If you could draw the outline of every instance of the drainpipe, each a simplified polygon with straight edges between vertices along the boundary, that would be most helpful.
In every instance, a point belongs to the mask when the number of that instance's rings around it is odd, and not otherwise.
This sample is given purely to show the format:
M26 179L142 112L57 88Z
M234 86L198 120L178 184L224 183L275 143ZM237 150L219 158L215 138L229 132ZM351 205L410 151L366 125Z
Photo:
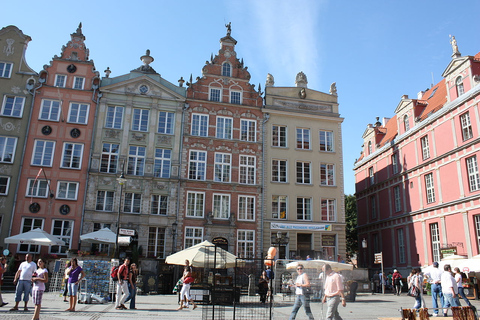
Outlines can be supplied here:
M262 254L261 258L263 257L264 241L264 231L265 227L264 227L265 205L266 190L265 186L266 182L265 181L266 177L265 170L265 159L266 141L265 136L266 128L266 124L268 121L270 116L269 113L265 113L264 119L262 125L262 191L261 206L263 213L262 211L261 218L261 240L260 242L262 250Z

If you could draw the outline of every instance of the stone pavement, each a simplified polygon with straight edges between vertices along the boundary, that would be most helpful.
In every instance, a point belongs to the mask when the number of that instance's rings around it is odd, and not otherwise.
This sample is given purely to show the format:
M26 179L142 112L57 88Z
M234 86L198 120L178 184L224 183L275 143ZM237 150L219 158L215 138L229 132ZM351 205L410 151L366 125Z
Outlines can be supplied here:
M202 319L202 312L205 307L201 305L195 310L187 309L179 311L174 310L178 307L176 295L157 295L137 296L137 310L116 310L113 303L101 304L77 304L77 312L64 312L68 306L58 294L46 293L44 296L40 318L44 320L55 320L64 319L75 320L86 319L90 320L125 319L135 320L140 319L164 319L168 320L193 319ZM414 304L414 299L405 295L397 296L390 294L370 294L362 293L357 296L356 302L347 302L346 308L340 307L339 311L344 320L372 320L382 318L400 318L399 308L411 308ZM10 303L6 306L0 309L0 319L13 320L22 319L31 320L33 313L32 301L29 302L29 312L22 311L10 312L9 310L14 304L14 293L2 293L3 300ZM274 310L274 319L284 320L288 318L293 306L293 299L276 296L276 302ZM324 319L323 315L326 309L320 302L312 302L311 306L315 319ZM233 319L233 307L225 307L225 319ZM307 319L303 307L299 311L297 318L299 320ZM432 302L430 296L425 296L427 307L432 307ZM480 301L472 300L474 306L480 309ZM24 306L21 301L19 307Z

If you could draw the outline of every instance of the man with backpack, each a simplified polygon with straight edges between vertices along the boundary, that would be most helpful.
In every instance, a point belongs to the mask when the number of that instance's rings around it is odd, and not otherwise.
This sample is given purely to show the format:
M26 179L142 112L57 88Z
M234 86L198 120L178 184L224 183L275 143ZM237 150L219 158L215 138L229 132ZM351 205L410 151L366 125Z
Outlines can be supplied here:
M117 310L123 310L128 309L124 305L125 301L129 294L128 285L129 266L130 262L130 258L126 257L122 265L118 269L117 274L118 282L117 280L116 301L116 305L115 305ZM115 272L113 270L112 274Z

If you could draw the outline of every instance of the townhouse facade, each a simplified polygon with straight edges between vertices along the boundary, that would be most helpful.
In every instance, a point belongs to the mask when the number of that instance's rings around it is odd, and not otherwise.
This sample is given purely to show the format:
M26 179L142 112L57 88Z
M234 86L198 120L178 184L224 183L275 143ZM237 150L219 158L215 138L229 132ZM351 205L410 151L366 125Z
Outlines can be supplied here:
M406 271L412 267L429 265L441 259L444 254L454 253L471 257L480 253L480 181L478 168L480 119L478 110L480 98L480 52L474 56L461 56L457 45L452 40L452 59L442 74L443 79L427 90L419 92L417 98L402 97L392 118L377 119L376 124L369 124L363 135L364 143L360 158L355 162L356 191L358 214L358 225L359 243L365 243L359 250L360 265L366 267L380 267L374 264L374 253L383 253L384 267Z

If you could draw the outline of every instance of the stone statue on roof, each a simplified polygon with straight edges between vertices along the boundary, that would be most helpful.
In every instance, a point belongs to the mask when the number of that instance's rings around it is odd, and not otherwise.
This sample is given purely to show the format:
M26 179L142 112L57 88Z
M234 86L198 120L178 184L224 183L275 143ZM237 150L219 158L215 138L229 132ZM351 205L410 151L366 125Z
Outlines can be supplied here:
M273 75L272 75L269 73L268 72L266 81L265 85L266 87L269 86L274 86L274 79Z
M224 26L227 28L227 36L230 36L231 34L231 22L230 22Z
M455 36L449 36L451 37L450 41L452 48L454 56L455 55L460 54L460 53L458 49L457 40L456 42Z
M336 82L333 82L330 87L330 91L329 91L331 95L335 95L336 97L337 93Z
M302 72L302 71L298 73L296 77L296 81L295 82L297 87L304 87L306 88L308 83L306 75Z

